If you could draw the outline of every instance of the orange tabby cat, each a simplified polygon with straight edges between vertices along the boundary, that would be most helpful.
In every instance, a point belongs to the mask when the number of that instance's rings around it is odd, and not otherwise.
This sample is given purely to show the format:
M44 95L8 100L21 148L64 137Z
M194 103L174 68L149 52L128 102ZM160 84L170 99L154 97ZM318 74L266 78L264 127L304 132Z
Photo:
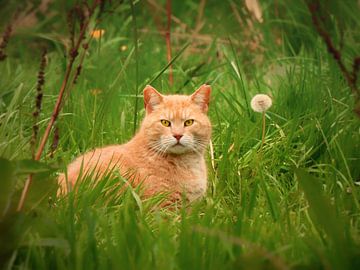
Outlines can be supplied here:
M207 115L211 89L209 85L203 85L190 96L180 95L162 95L149 85L144 88L144 102L146 114L139 131L128 143L121 145L113 145L93 150L79 157L68 166L66 174L59 175L60 192L66 192L73 187L79 176L94 171L100 175L105 173L110 168L114 168L134 186L141 184L144 189L144 196L148 197L158 193L167 193L170 201L181 200L181 196L185 193L186 199L190 202L205 195L207 185L207 171L204 157L204 153L211 137L211 124Z

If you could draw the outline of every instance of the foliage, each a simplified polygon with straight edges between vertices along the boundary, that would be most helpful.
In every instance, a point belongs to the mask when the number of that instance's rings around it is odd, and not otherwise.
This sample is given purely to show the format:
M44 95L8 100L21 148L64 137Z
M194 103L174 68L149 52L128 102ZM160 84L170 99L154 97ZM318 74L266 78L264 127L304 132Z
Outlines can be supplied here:
M66 22L66 12L76 1L51 1L46 14L40 12L32 15L36 22L28 28L23 27L20 20L31 14L20 12L5 51L7 56L0 65L0 263L6 268L53 269L271 269L356 269L360 267L359 253L360 139L359 118L353 113L354 98L339 68L314 28L309 11L304 2L270 1L262 3L263 23L257 22L242 3L207 1L201 18L196 17L201 13L198 1L173 2L172 40L174 84L169 87L165 40L160 33L158 21L166 25L166 14L152 4L164 7L165 1L135 1L133 11L129 1L105 1L102 19L91 23L91 27L104 30L103 35L91 41L76 83L66 95L66 99L56 124L59 131L59 142L55 150L47 143L41 162L33 161L31 144L38 69L43 49L47 47L47 61L41 111L37 117L38 134L43 134L52 112L65 71L69 35ZM160 198L140 202L137 189L118 193L118 179L106 177L94 186L86 180L79 185L79 192L62 198L56 198L56 171L60 171L76 156L94 147L127 142L145 111L140 106L142 88L149 82L162 93L190 93L205 82L211 83L213 91L209 114L213 124L212 148L208 151L209 188L206 197L190 207L173 211L156 207ZM348 1L339 8L330 0L328 30L334 41L344 44L342 48L345 64L349 66L359 50L359 22L355 12L359 7L356 1ZM266 93L273 97L273 105L266 113L266 142L260 155L258 151L261 144L261 115L251 111L249 104L251 97L258 93ZM34 179L23 213L15 211L24 182L28 173L33 174ZM0 10L0 15L15 12L17 6L11 1L6 1L6 8ZM1 16L1 32L10 23ZM138 40L134 39L134 27L132 16L136 16L136 27Z

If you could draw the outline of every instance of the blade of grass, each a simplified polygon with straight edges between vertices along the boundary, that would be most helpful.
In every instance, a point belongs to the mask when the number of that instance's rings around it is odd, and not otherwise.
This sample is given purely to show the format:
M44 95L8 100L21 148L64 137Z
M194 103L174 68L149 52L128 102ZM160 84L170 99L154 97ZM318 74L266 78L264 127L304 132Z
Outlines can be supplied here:
M318 226L317 228L320 232L323 230L332 242L331 249L335 256L328 258L333 261L335 269L349 269L349 262L348 257L350 253L348 248L352 245L345 237L345 224L343 218L336 215L336 211L328 199L322 193L321 180L314 177L308 173L303 169L296 169L295 172L300 185L304 192L307 200L309 204L309 208L313 218Z
M147 84L151 85L154 82L169 68L169 66L173 64L182 54L190 44L190 42L187 42L174 57L163 69L161 69L152 79L151 78Z
M138 44L138 35L137 24L136 19L135 8L133 0L130 0L131 12L132 16L133 36L134 41L135 57L135 95L136 97L134 101L134 115L133 134L137 133L136 132L138 119L138 102L139 82L139 65Z

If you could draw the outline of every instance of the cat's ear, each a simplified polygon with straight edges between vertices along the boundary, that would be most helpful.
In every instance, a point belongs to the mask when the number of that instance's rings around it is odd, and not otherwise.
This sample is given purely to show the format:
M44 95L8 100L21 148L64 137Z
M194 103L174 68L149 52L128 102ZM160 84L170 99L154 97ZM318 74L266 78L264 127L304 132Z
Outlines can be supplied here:
M210 85L204 84L191 95L191 99L195 104L199 105L204 113L207 113L209 105L211 90L211 89Z
M148 114L152 112L155 108L158 105L162 102L163 98L163 97L156 89L149 85L148 85L144 88L143 92L144 100L144 106Z

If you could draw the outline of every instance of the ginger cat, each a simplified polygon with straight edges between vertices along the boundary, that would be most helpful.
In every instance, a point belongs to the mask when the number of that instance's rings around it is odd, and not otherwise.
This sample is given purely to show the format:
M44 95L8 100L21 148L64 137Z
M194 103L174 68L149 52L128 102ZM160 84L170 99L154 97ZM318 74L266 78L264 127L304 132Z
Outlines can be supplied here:
M189 203L201 197L205 194L207 187L207 170L204 158L204 153L211 136L211 124L207 114L211 90L210 85L203 85L190 96L180 95L162 95L150 86L146 86L143 92L146 115L137 134L127 143L122 145L112 145L93 150L75 159L67 168L67 174L61 174L59 178L60 192L67 192L81 176L94 171L100 175L105 174L109 168L114 168L135 187L141 184L146 198L159 193L168 193L167 201L172 202L182 199L182 193Z

